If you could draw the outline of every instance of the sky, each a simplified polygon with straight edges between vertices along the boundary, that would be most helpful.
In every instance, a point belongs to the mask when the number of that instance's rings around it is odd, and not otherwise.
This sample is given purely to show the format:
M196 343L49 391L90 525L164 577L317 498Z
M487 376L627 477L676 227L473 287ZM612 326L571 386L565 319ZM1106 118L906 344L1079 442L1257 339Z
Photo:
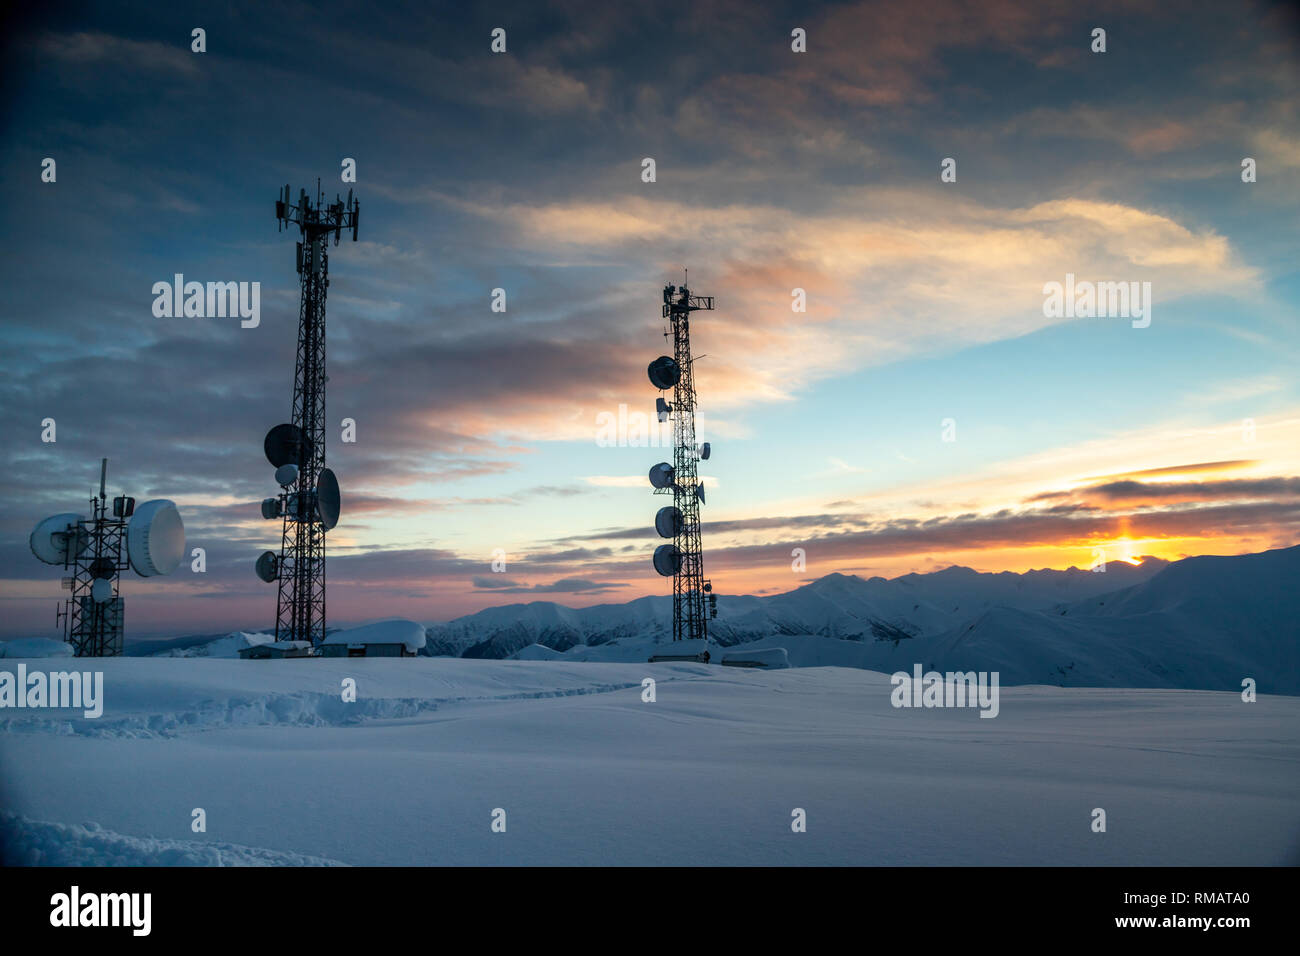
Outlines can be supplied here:
M107 455L110 492L175 500L207 567L148 580L124 576L127 637L273 627L276 592L253 575L255 557L280 539L257 505L276 489L261 437L290 414L298 299L293 234L276 233L273 202L284 184L359 196L360 238L329 250L327 457L343 488L343 518L328 540L330 626L396 615L432 622L515 601L603 604L671 590L650 566L657 507L646 473L672 451L646 430L656 399L645 366L666 350L660 291L689 269L691 289L717 302L693 321L699 439L711 441L703 531L705 572L721 595L784 592L831 571L889 577L959 564L991 572L1267 550L1300 541L1300 243L1300 23L1285 4L1033 3L736 3L45 5L6 22L0 143L5 271L0 327L0 636L53 636L60 571L32 558L27 535L43 516L84 508ZM154 282L260 282L261 320L154 316ZM1052 315L1045 287L1075 280L1151 284L1149 317ZM356 183L340 181L345 158L356 161ZM356 442L342 442L342 419L355 420Z

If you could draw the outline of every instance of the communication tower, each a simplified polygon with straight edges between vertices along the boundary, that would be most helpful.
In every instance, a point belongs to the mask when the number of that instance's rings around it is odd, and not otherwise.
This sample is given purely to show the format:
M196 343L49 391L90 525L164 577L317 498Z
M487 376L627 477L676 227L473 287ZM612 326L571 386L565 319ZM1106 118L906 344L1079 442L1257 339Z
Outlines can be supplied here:
M120 573L130 567L143 578L171 574L184 556L186 544L183 523L175 503L166 499L149 500L138 507L133 496L115 496L110 507L106 492L107 458L101 460L100 493L89 498L90 517L77 513L61 513L42 520L28 538L32 553L45 564L60 565L67 571L61 585L71 593L56 614L56 623L62 625L64 641L71 644L77 657L117 656L123 653L124 600L120 595Z
M319 188L314 199L301 189L297 202L291 204L288 184L276 202L278 228L298 227L300 234L296 255L301 290L295 374L290 422L272 427L264 441L264 451L275 471L279 494L262 502L263 518L282 520L280 552L266 551L257 559L256 572L264 582L278 581L276 641L306 641L318 645L325 636L326 597L325 532L337 525L341 507L339 485L333 472L325 466L326 298L328 287L328 247L331 236L336 246L345 229L356 242L360 207L351 194L327 206Z
M660 391L672 390L671 403L659 396L656 402L658 420L673 422L673 463L661 462L651 468L649 476L655 494L672 495L673 503L658 510L654 525L659 536L673 541L657 547L652 562L657 573L673 579L673 642L707 640L708 620L716 616L716 598L710 581L704 579L700 510L706 499L697 464L711 456L711 444L696 442L695 420L696 398L690 342L690 317L693 312L714 309L714 297L693 295L685 283L679 288L671 285L664 287L662 314L671 323L664 336L673 338L673 356L661 355L647 368L650 381Z

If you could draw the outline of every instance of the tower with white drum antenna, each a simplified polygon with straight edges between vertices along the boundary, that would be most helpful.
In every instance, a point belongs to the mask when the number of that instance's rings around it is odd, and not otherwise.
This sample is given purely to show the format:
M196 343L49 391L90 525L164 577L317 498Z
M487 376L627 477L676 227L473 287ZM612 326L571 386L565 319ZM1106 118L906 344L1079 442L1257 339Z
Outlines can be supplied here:
M71 644L77 657L117 656L123 654L124 600L120 594L120 573L129 567L142 577L164 576L175 570L184 555L186 546L184 526L175 503L166 499L149 500L137 507L135 498L123 495L112 498L111 507L106 494L108 458L102 459L99 492L89 498L89 514L63 513L41 520L28 538L33 554L43 563L62 566L66 572L61 585L71 593L56 614L56 623L62 624L64 641Z

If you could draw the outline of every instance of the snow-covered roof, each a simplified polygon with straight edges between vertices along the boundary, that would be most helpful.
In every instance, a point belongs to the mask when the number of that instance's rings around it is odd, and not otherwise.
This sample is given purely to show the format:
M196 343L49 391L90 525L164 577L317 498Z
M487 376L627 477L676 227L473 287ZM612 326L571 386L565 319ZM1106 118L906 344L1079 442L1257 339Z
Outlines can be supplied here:
M721 663L737 665L757 665L772 669L782 669L790 666L786 649L782 647L750 648L738 647L734 652L723 654Z
M235 654L242 659L281 655L280 656L296 657L309 656L313 646L310 641L253 641L242 647L235 645ZM213 642L196 650L205 651L213 651L217 653L202 653L182 656L230 656L227 652L230 645L230 639ZM241 640L245 635L240 634L234 636Z
M408 652L414 653L425 646L426 636L424 627L418 623L403 619L389 619L354 628L336 631L326 636L322 644L332 644L358 645L365 644L403 644Z

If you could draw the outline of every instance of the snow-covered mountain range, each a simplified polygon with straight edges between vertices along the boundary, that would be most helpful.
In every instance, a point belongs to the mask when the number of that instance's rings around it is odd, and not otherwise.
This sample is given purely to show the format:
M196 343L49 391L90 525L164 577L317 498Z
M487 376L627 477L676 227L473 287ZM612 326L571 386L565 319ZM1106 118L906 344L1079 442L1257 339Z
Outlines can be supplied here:
M831 574L789 592L766 596L719 596L719 617L710 623L710 640L724 653L782 647L791 667L846 666L891 673L921 665L929 671L997 671L1001 683L1107 687L1159 687L1240 691L1244 679L1254 680L1260 693L1300 694L1300 546L1254 554L1194 557L1171 563L1150 557L1138 565L1111 562L1103 573L1083 570L983 573L960 567L890 579ZM644 662L671 639L671 598L667 595L577 609L543 601L490 608L452 621L427 625L424 655L478 659ZM237 632L128 644L129 656L235 657L239 649L270 636Z
M1114 591L1149 579L1168 564L1155 558L1139 565L1109 563L1104 573L1083 570L982 573L958 566L927 574L911 574L890 580L833 573L790 591L764 597L719 595L719 615L710 625L710 638L725 648L777 636L816 636L860 643L892 643L938 635L996 607L1034 611ZM581 646L594 647L617 642L666 640L671 631L671 597L666 595L576 609L545 601L499 606L428 628L430 654L479 658L505 658L534 643L562 653Z
M1077 569L990 574L959 567L890 579L831 574L790 592L765 597L721 595L709 636L721 646L785 647L794 666L841 665L891 672L918 664L940 670L997 670L1004 684L1044 683L1065 686L1134 686L1240 690L1243 679L1253 678L1262 692L1300 694L1300 550L1300 546L1256 554L1194 557L1171 563L1149 558L1141 564L1112 563L1101 573ZM459 657L641 661L655 643L668 640L672 599L665 596L576 609L547 602L502 606L429 627L426 653Z

